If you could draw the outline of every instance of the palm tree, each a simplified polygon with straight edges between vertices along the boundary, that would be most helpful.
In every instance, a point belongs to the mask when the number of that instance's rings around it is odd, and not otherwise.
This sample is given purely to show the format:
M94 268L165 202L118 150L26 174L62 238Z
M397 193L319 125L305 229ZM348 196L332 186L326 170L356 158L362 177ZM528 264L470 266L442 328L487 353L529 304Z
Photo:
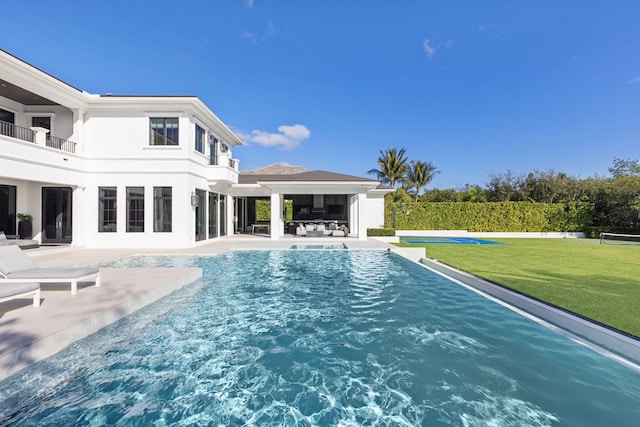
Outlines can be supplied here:
M435 167L431 162L411 161L402 180L408 188L416 188L415 200L417 203L421 189L427 186L432 180L438 172Z
M380 150L380 156L377 160L380 169L372 169L367 172L371 174L375 174L380 182L384 184L388 184L393 188L395 188L396 182L401 181L408 168L408 162L406 156L406 151L403 147L399 149L395 147L384 150Z

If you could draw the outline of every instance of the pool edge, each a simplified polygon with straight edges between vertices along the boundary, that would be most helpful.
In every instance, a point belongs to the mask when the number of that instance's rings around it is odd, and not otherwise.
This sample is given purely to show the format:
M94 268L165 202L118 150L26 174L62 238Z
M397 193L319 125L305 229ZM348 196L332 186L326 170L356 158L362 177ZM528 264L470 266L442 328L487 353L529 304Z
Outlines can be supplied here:
M450 266L433 259L421 257L419 263L441 274L459 281L472 288L480 291L562 329L582 340L585 345L591 344L599 347L603 350L612 352L627 359L628 364L633 365L637 370L640 363L640 341L594 322L535 299L511 290L464 271Z

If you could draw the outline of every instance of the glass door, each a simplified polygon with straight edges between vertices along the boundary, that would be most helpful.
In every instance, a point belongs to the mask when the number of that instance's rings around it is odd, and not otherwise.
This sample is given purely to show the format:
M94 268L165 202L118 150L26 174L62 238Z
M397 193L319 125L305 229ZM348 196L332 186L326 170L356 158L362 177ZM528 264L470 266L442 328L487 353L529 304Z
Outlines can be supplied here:
M206 240L206 215L207 211L206 198L206 192L202 190L196 190L197 204L195 207L195 240L197 241Z
M42 243L71 243L72 239L72 189L67 187L43 187L42 192Z

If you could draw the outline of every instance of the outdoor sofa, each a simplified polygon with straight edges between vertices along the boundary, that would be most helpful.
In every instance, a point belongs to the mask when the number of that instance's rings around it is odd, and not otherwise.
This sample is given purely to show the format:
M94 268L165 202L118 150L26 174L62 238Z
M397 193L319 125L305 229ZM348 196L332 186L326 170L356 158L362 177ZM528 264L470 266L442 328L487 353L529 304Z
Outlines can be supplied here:
M317 223L299 224L296 229L296 236L321 237L326 236L343 237L348 235L348 228L343 225L339 226L335 223L331 222L327 227L324 223Z
M94 281L97 288L100 286L100 273L98 268L91 267L71 268L39 268L18 246L0 246L0 283L19 282L58 283L71 283L71 295L77 294L77 286L78 282Z

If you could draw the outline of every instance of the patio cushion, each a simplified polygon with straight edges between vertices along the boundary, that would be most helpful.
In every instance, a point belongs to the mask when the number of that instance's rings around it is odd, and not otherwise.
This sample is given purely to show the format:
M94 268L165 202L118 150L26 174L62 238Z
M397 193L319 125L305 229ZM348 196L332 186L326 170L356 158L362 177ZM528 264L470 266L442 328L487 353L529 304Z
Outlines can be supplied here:
M0 298L10 297L10 296L22 294L30 291L34 291L40 288L39 283L5 283L0 281Z
M61 282L68 281L68 279L76 278L90 275L98 273L99 269L92 267L70 268L36 268L34 269L15 271L8 275L8 279L52 279L61 278Z
M17 271L25 270L38 269L38 266L27 256L26 256L18 246L8 246L3 248L2 256L0 256L0 274L7 276Z

